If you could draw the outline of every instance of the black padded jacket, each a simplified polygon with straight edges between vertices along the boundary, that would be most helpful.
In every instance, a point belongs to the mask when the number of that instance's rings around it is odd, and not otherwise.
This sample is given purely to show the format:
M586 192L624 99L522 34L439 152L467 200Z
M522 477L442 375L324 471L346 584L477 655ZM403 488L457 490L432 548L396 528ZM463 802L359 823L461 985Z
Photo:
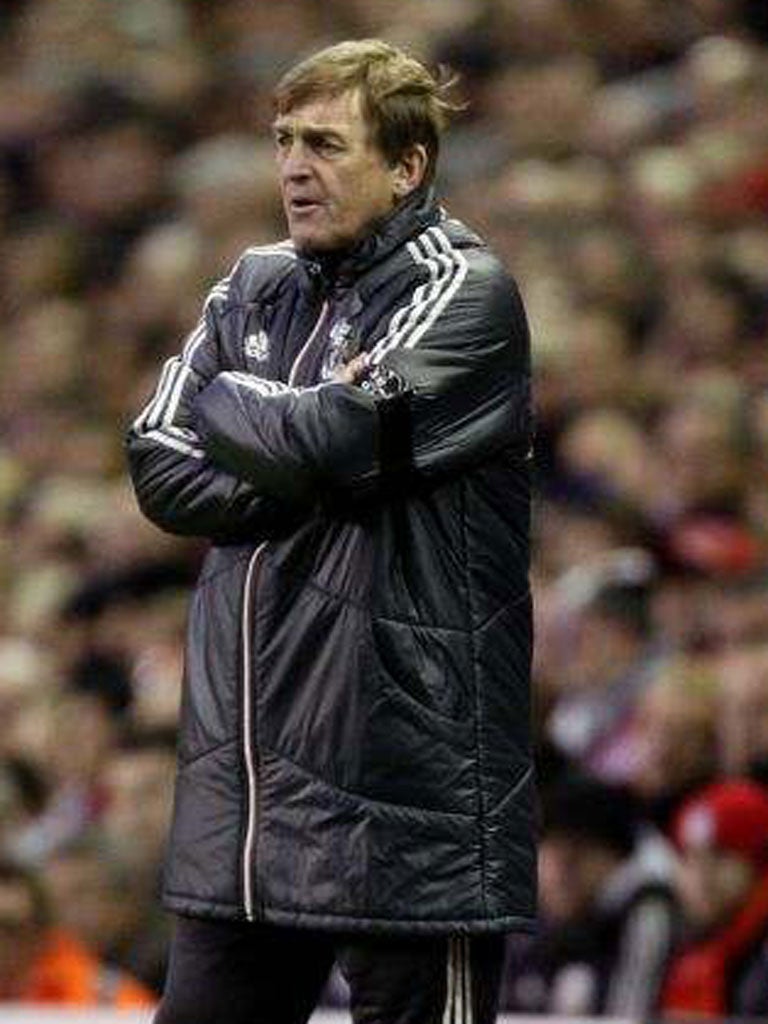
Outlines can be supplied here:
M249 249L209 295L199 324L162 372L156 391L128 433L129 467L142 511L162 529L212 540L190 607L174 815L164 886L165 905L181 913L328 929L431 933L527 930L534 915L535 889L529 703L531 624L528 567L530 416L528 330L515 285L482 241L421 194L412 197L350 253L323 262L295 253L289 243ZM360 351L368 353L365 379L354 385L335 381L334 369Z

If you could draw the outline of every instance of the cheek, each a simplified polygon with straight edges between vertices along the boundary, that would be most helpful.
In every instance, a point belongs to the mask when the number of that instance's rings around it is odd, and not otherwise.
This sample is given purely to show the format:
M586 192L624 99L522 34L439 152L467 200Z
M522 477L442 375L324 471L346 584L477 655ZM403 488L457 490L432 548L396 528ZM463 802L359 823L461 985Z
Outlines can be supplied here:
M685 865L679 869L677 883L678 892L687 914L695 920L703 918L712 909L712 897L714 890L709 879L705 873L693 867Z
M754 874L746 863L734 859L723 862L718 873L718 887L724 902L731 906L741 903L746 896L754 881Z
M351 208L361 208L366 206L370 203L371 189L371 184L364 171L353 175L349 175L342 184L341 193L341 201Z
M364 168L347 180L343 187L342 200L348 208L358 214L363 219L380 215L392 206L392 186L388 178L382 174L380 168Z

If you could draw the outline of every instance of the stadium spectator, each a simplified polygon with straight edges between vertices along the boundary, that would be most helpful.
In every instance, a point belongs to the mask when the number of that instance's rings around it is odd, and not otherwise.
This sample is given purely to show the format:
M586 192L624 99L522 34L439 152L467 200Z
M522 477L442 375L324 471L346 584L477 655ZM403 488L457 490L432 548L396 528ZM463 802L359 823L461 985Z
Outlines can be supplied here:
M556 699L548 721L549 739L562 754L585 770L607 781L626 782L633 769L632 752L628 743L638 699L648 686L656 670L660 654L655 649L651 626L650 601L654 572L651 561L640 552L628 552L623 557L620 553L581 571L577 569L560 582L569 623L565 625L567 653L560 667L560 694Z
M718 692L720 713L718 717L718 745L720 752L722 770L726 775L739 776L749 775L768 785L768 644L760 643L753 645L742 645L723 657L719 667L720 672Z
M128 975L102 963L76 938L62 929L51 926L46 901L38 879L7 861L0 864L0 1002L67 1005L85 1007L108 1006L124 1008L152 1006L155 1000L150 992Z
M101 820L105 835L130 868L137 886L145 885L151 889L156 882L157 866L161 861L171 814L171 797L176 758L174 736L163 732L147 733L138 732L123 739L115 749L104 773L105 793L105 808Z
M59 848L47 858L41 873L48 897L51 919L71 936L83 944L107 965L127 971L154 992L159 993L167 964L169 924L157 905L157 881L150 885L138 875L123 846L115 846L104 831L95 830ZM158 858L152 866L156 875L159 865Z
M628 740L634 762L627 783L640 800L645 816L665 832L669 830L671 816L686 796L714 778L719 770L716 735L718 715L716 686L718 677L708 666L699 664L690 658L669 662L661 667L658 675L638 700Z
M586 777L566 777L545 794L540 856L541 931L533 942L511 939L507 974L506 1005L517 1012L574 1015L607 1014L640 1017L651 1012L656 1004L663 971L673 940L677 916L672 891L673 860L671 850L659 834L642 829L630 793Z
M687 939L673 958L662 989L661 1010L669 1016L695 1015L760 1017L768 1012L768 792L757 783L735 779L716 783L695 794L683 805L675 824L674 835L682 857L676 886L688 927Z
M52 920L103 960L112 960L112 951L136 929L137 900L125 900L126 888L133 884L130 875L117 854L97 831L93 830L58 848L47 857L40 874L46 892Z
M697 776L766 778L763 650L768 642L768 200L766 196L768 25L765 0L503 0L425 4L419 0L283 0L278 4L173 0L106 5L97 0L9 0L0 6L0 491L0 752L33 780L22 798L16 774L0 770L0 837L25 864L37 865L105 824L111 773L125 731L176 727L184 610L179 594L198 570L201 550L179 545L137 516L123 476L121 433L149 390L158 365L196 314L197 298L246 243L274 239L279 227L265 179L263 145L244 155L241 141L269 125L269 84L300 55L341 37L382 35L457 69L470 102L445 149L441 189L450 212L478 227L520 281L533 326L539 505L535 513L536 680L542 781L554 782L582 752L551 745L554 711L575 696L571 660L574 619L562 583L630 547L652 555L656 571L648 611L647 650L659 655L645 684L628 697L609 766L650 801L645 810L668 822ZM96 725L77 757L92 779L73 801L74 756L57 752L62 706L82 708ZM127 699L113 719L80 690L70 703L74 677ZM664 684L665 668L692 659L707 685ZM591 626L594 641L616 646L615 624ZM146 565L175 567L177 584L144 574ZM125 580L136 572L146 587L126 600ZM144 881L126 881L130 898L143 903Z

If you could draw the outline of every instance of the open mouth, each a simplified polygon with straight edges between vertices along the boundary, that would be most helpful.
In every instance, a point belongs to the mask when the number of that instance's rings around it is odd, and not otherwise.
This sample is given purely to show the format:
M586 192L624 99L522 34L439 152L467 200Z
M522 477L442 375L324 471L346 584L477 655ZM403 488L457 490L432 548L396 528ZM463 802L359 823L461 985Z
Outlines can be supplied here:
M308 198L293 198L289 200L289 209L292 214L304 214L312 212L318 209L321 205L318 201Z

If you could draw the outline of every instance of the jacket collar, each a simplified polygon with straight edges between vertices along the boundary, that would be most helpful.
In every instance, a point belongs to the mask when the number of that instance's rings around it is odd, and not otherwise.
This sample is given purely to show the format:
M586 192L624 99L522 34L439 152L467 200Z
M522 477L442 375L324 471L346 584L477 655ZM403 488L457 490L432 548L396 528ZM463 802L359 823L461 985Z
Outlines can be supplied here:
M298 252L302 287L329 291L336 287L343 288L352 284L365 272L385 258L400 246L430 225L440 221L442 214L437 204L432 186L425 186L416 190L383 219L376 224L372 230L351 248L327 253Z

